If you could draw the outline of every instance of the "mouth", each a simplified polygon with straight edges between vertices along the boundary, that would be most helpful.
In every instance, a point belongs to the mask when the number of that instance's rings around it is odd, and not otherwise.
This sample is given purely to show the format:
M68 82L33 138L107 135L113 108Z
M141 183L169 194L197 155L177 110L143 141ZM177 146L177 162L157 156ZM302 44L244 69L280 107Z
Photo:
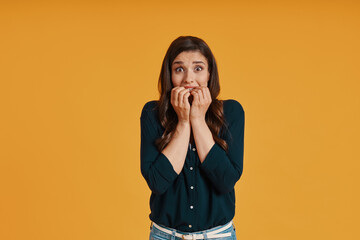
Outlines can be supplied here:
M196 87L194 86L185 86L185 89L189 89L189 93L190 92Z

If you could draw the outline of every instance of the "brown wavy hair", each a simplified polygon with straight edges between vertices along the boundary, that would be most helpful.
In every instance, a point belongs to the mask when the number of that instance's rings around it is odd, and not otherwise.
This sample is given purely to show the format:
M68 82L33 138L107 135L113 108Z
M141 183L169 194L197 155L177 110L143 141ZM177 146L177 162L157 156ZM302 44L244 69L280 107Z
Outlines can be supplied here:
M159 150L162 151L170 141L176 128L178 121L177 115L170 102L171 92L172 88L173 88L171 67L174 60L181 52L188 51L200 51L203 56L208 60L208 70L210 74L208 84L212 100L205 117L206 122L216 143L218 143L224 150L228 151L228 146L225 140L220 138L219 134L223 127L226 127L223 111L223 102L217 99L220 89L219 79L217 65L214 56L206 43L202 39L191 36L180 36L172 42L167 51L163 61L158 83L158 88L160 95L158 103L159 117L161 124L165 130L161 138L157 139L156 144Z

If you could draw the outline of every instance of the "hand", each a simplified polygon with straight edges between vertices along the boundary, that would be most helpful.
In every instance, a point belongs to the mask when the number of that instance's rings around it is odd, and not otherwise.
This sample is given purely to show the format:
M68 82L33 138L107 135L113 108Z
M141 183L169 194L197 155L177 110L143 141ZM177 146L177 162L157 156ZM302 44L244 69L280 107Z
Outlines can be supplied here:
M190 104L188 99L190 95L190 94L189 90L184 88L185 87L176 87L171 90L171 103L178 117L178 122L184 122L188 123L189 122L190 108Z
M190 121L205 120L205 115L212 101L210 92L207 86L200 87L202 86L194 88L191 92L192 97L193 95L193 99L190 111Z

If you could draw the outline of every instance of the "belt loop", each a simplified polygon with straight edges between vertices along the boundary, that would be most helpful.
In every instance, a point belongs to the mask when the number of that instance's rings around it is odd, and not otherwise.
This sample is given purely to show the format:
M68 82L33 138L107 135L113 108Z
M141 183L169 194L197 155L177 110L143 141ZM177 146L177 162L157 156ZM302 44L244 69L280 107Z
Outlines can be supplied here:
M204 236L204 240L207 240L208 239L207 236L206 230L203 234Z
M172 232L171 240L176 240L176 232L174 229Z

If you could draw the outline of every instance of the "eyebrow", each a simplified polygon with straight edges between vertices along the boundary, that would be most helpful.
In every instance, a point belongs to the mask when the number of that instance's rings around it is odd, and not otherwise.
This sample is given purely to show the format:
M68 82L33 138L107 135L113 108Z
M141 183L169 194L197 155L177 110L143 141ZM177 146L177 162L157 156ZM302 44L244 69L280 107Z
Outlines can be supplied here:
M194 64L199 64L200 63L206 65L203 61L195 61L191 62ZM172 63L174 64L172 65L177 64L183 64L183 61L177 61Z

